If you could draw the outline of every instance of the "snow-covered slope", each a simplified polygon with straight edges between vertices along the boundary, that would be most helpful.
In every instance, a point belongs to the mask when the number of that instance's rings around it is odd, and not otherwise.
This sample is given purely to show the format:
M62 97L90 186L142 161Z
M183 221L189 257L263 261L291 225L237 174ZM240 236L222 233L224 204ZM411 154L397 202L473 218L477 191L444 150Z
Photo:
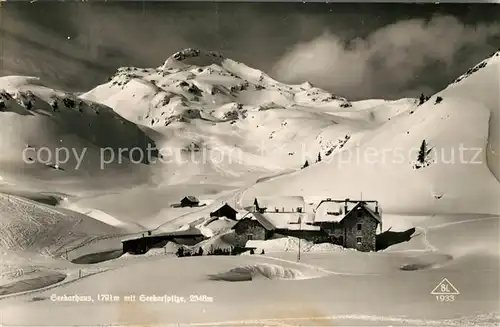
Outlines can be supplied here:
M473 101L478 104L469 106L469 110L476 110L476 107L484 106L490 111L490 118L488 128L488 145L485 150L488 165L498 181L500 181L500 140L499 127L500 105L500 50L496 53L471 68L464 74L459 77L445 89L437 94L442 97L452 97L461 100L461 99Z
M120 147L129 151L136 147L141 148L146 154L147 144L155 144L139 127L115 113L112 109L101 104L79 98L75 95L46 87L40 79L32 77L14 76L0 77L0 122L2 126L0 133L0 176L17 176L13 179L25 179L31 176L38 180L61 181L65 180L82 181L90 176L97 177L113 176L118 179L117 173L123 170L139 173L139 166L131 163L130 158L142 163L148 162L138 157L138 153L122 152L122 160L118 160ZM105 161L110 164L101 165ZM112 154L116 157L113 161Z
M356 141L348 140L343 152L337 152L331 158L290 175L286 175L255 185L246 194L246 203L250 205L256 195L279 194L332 197L369 198L378 200L387 212L422 213L457 213L461 212L500 213L499 199L500 185L491 172L498 173L498 120L498 77L498 52L481 64L482 69L431 97L428 101L417 107L399 114L381 127L365 131ZM430 153L421 165L417 165L418 153L424 140Z
M91 238L101 236L126 233L119 228L109 225L85 215L64 209L54 207L15 196L0 194L0 210L2 218L0 222L0 250L25 251L55 256L62 255L65 249L76 246L87 241Z

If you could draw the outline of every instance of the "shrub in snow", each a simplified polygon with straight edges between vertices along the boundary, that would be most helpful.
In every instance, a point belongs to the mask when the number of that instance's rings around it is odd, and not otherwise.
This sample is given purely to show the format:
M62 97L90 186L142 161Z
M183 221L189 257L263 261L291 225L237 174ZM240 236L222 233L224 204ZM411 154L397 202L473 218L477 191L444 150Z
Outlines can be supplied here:
M339 148L343 148L344 146L351 137L350 135L345 135L344 139L340 139L338 140Z
M235 255L233 246L231 249L227 249L215 248L216 249L211 248L207 255Z
M424 103L429 100L430 97L428 96L426 96L422 93L419 98L419 102L418 105L422 105Z
M439 96L436 98L435 104L440 104L438 103L442 102L443 98Z
M336 147L337 146L334 146L330 148L326 151L325 155L328 156L332 154Z
M201 149L203 145L200 141L199 143L192 141L194 142L192 142L188 144L184 147L182 149L183 152L199 152Z
M239 115L239 112L237 110L233 110L224 113L223 119L232 120L238 119Z
M181 247L179 247L176 253L177 258L178 257L182 257L185 256L184 253L184 249Z

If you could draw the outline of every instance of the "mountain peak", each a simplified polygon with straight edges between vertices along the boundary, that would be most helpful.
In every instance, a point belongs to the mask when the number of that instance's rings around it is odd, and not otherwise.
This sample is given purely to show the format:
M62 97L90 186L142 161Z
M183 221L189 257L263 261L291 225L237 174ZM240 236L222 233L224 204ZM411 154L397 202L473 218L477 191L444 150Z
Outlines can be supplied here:
M214 51L207 51L195 48L187 48L173 54L167 59L161 69L175 68L179 68L183 66L190 66L194 65L199 66L209 66L214 64L221 65L226 58L221 54Z

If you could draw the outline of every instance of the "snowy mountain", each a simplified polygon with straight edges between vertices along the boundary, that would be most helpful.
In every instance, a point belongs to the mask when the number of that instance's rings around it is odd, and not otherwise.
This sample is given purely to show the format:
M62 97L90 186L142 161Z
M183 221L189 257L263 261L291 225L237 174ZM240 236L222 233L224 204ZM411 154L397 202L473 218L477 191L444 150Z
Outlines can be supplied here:
M308 82L298 85L287 85L276 81L264 73L215 53L186 48L168 58L163 65L155 69L121 68L108 82L84 94L82 98L105 104L135 123L150 127L163 136L155 139L160 147L198 152L206 149L209 159L217 151L223 151L226 161L209 160L197 165L176 165L176 173L184 178L177 183L196 182L202 180L244 180L249 171L280 175L279 177L263 179L245 191L244 203L261 194L301 195L313 198L329 197L376 198L388 212L420 213L425 212L443 212L498 213L500 209L497 200L500 190L498 178L498 52L467 72L448 87L420 104L418 99L351 101L315 87ZM425 162L420 163L418 154L423 142L427 148ZM160 171L172 171L170 164ZM163 175L161 181L175 181ZM300 169L307 159L309 167Z
M299 85L286 85L257 70L212 52L187 49L170 56L160 67L150 69L123 67L106 83L80 95L49 89L37 78L13 76L0 78L0 120L3 124L1 141L0 174L4 181L24 189L67 192L89 196L72 198L66 206L70 209L94 216L109 226L138 223L150 227L176 228L199 221L201 214L207 214L221 202L215 201L197 214L183 214L180 221L168 204L191 192L214 199L219 196L241 208L250 205L255 197L283 195L302 196L310 202L326 197L378 199L385 213L408 214L467 213L499 213L500 209L497 201L500 190L498 175L498 52L467 72L448 87L423 102L416 99L350 101L305 82ZM102 148L111 147L116 154L120 148L146 151L147 145L156 143L160 153L148 165L131 163L128 159L112 160L103 167ZM33 157L27 163L20 154L25 150L47 148L53 153L63 147L74 151L67 162L39 162ZM237 193L219 193L241 187ZM96 188L105 194L95 193Z
M219 182L221 178L228 182L237 178L241 179L250 172L252 176L267 175L299 167L307 160L314 161L319 156L330 156L342 148L346 140L388 123L390 119L417 106L415 99L403 99L396 101L373 100L354 102L315 87L308 82L298 85L288 85L278 82L264 73L215 53L191 49L187 49L170 56L161 67L154 69L123 67L108 82L82 95L83 99L101 103L112 108L120 115L136 123L153 129L158 133L155 140L160 149L167 149L167 155L179 154L182 158L201 155L192 152L205 153L210 160L202 160L203 164L192 165L193 159L181 167L173 159L160 169L158 180L167 183L205 182ZM174 170L178 172L177 177L172 176Z
M298 85L284 85L262 72L212 52L188 49L173 54L158 68L121 67L109 81L85 93L73 94L49 88L38 78L17 76L0 77L0 269L0 306L6 323L30 325L42 320L57 325L76 324L106 324L119 313L115 323L173 322L230 319L228 325L238 324L239 319L265 319L311 316L311 324L318 324L316 315L339 322L345 314L360 313L351 320L427 324L434 295L428 295L443 278L443 269L467 300L440 306L435 319L454 317L459 313L473 317L449 322L454 327L481 320L488 326L497 324L498 279L498 224L500 185L498 179L499 52L482 62L441 91L431 96L388 101L379 98L354 102L305 82ZM204 249L231 246L233 220L212 218L209 214L226 202L239 210L251 205L257 196L264 203L268 195L274 202L279 196L300 198L307 213L323 198L343 198L378 200L383 214L384 230L391 228L394 233L418 229L411 239L375 254L341 250L338 246L313 245L288 238L262 242L257 249L266 249L266 255L214 256L180 259L171 256L180 245L168 244L143 256L123 255L120 240L149 232L198 230L210 238L196 245ZM97 299L97 294L208 294L216 299L212 305L172 306L153 302L137 311L121 302L97 305L82 302L55 306L47 299L58 291L62 294L86 294ZM170 206L190 194L198 197L203 206L180 208ZM67 160L40 158L39 154L55 154L62 149L71 150ZM149 145L157 145L151 158L133 156L149 151ZM327 285L337 285L335 298L323 291ZM103 149L126 158L103 158ZM295 252L300 243L304 253L299 263ZM251 283L223 283L234 279ZM266 287L266 296L254 291ZM402 268L421 270L417 275ZM478 278L470 283L471 270ZM92 314L81 315L82 306ZM432 320L433 325L441 325L442 320ZM32 308L33 315L21 314ZM207 276L218 277L216 283Z

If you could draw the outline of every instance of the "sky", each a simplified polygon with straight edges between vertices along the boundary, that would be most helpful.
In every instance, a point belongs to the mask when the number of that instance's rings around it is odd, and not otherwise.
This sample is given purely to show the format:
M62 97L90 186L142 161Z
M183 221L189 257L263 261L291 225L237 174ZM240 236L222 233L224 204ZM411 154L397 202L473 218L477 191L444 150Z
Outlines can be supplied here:
M359 3L343 4L327 3L175 2L146 1L142 2L23 2L5 2L0 7L0 75L25 75L41 77L49 85L71 91L86 91L103 82L121 66L158 67L172 54L184 48L191 47L220 52L225 56L262 70L280 81L294 83L308 81L337 95L352 99L417 97L422 93L437 92L465 71L490 55L500 47L500 6L496 4L381 4Z

